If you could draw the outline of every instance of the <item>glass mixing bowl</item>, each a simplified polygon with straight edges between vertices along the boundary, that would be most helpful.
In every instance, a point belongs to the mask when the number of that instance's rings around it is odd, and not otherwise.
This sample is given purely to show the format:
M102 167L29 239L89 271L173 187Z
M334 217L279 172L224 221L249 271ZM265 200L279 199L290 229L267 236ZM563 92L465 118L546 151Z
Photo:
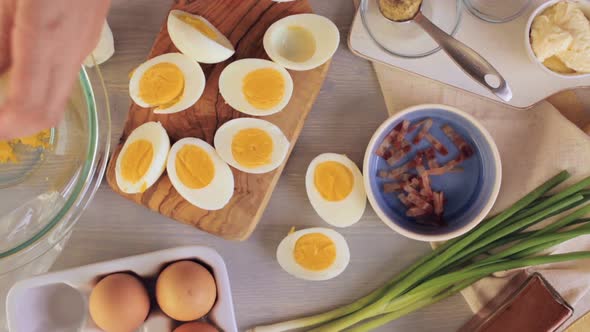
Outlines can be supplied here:
M48 142L49 148L34 148L16 145L15 152L19 161L15 163L0 163L0 331L6 331L4 301L7 292L14 282L32 275L46 272L61 252L71 233L72 228L91 199L99 186L104 174L110 149L110 116L106 94L103 83L97 68L87 70L82 68L70 99L63 119L58 126L52 129Z

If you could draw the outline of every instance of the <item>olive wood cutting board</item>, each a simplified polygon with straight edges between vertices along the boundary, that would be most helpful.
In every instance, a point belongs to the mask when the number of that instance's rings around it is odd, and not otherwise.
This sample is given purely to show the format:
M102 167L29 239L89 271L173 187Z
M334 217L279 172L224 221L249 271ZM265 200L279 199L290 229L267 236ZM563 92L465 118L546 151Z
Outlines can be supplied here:
M138 126L149 121L159 121L166 128L172 143L184 137L198 137L212 144L215 132L221 125L231 119L248 116L236 111L226 104L218 89L218 80L221 72L232 61L243 58L267 58L262 42L264 33L271 24L284 17L295 14L313 12L307 0L280 3L269 0L180 0L175 2L172 9L178 9L203 16L219 29L234 45L236 52L230 59L218 64L201 64L207 80L203 95L195 105L185 111L173 114L154 114L150 109L146 109L132 103L122 135L110 161L107 171L107 181L114 191L135 202L163 215L223 238L234 240L246 240L255 228L265 209L284 166L266 174L247 174L232 168L235 181L234 195L229 203L221 210L209 211L197 208L186 201L175 191L166 173L151 187L141 194L125 194L119 190L115 177L115 162L128 135ZM320 90L328 70L329 63L308 71L290 71L294 84L293 96L284 111L263 118L280 127L290 142L290 153L300 133L306 118ZM148 58L177 51L170 39L164 22L156 38Z

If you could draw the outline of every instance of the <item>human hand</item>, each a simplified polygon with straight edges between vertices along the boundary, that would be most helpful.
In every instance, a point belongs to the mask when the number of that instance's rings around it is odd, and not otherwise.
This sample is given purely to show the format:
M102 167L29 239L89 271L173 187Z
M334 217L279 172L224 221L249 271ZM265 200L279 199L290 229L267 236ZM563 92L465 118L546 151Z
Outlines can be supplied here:
M60 120L83 61L96 45L110 5L110 0L0 0L0 73L8 70L10 74L6 99L0 106L0 140L30 135L55 125Z

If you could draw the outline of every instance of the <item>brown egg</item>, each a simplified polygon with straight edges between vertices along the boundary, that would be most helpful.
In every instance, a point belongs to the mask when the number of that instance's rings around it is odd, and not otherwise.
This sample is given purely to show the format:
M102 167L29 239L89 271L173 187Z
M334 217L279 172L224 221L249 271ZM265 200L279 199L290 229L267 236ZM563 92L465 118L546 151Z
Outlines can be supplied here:
M193 322L189 323L186 323L176 328L173 332L220 332L217 328L210 324L203 322Z
M108 276L99 281L90 294L89 305L89 311L92 318L98 327L107 332L130 332L134 331L142 325L148 315L150 307L150 300L146 289L143 283L137 277L124 273L116 273Z
M156 295L157 301L160 307L165 314L174 319L180 321L190 321L199 319L208 313L211 309L215 302L217 291L215 281L210 272L200 264L190 261L180 261L169 266L162 271L159 276L156 283Z

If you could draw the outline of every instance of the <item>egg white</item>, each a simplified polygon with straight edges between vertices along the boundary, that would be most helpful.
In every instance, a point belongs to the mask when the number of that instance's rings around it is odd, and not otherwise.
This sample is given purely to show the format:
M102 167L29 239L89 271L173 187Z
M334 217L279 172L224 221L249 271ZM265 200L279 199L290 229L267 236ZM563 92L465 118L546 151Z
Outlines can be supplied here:
M359 221L364 213L366 206L366 192L363 183L363 177L361 172L358 167L354 162L344 155L332 153L324 153L314 158L308 167L305 180L307 194L310 202L317 214L327 223L336 227L347 227L352 225ZM320 163L331 161L337 162L345 166L352 172L354 180L352 190L347 197L340 201L328 201L323 198L317 189L314 183L314 177L316 168Z
M219 79L219 90L227 104L238 111L249 115L258 116L265 116L277 113L284 109L287 105L292 95L293 89L293 82L291 77L287 70L271 61L260 59L249 58L235 61L228 65L221 73ZM255 70L265 68L271 68L277 70L282 76L285 83L285 89L283 98L275 107L268 109L259 109L248 102L242 90L243 81L246 75Z
M323 64L329 60L337 50L340 40L340 35L338 29L334 23L325 17L315 14L298 14L285 17L277 21L270 26L265 33L263 40L263 45L266 52L271 60L288 69L299 71L309 70L317 67ZM316 48L314 53L311 58L301 62L293 61L282 56L279 51L284 44L289 42L288 38L285 38L287 29L292 26L296 26L304 28L308 30L314 38Z
M116 181L119 188L122 192L130 194L140 193L144 187L146 189L150 187L157 181L164 171L169 150L170 150L170 142L166 131L162 125L158 122L146 122L135 129L128 137L117 158L115 169ZM122 175L122 159L131 143L139 140L148 140L152 145L153 151L152 160L145 174L135 183L124 179Z
M278 262L283 269L290 274L300 279L318 281L331 279L341 274L346 268L350 261L350 251L347 243L343 236L337 232L330 229L317 227L300 230L287 235L280 243L277 249L277 258ZM336 258L333 264L325 270L319 271L307 270L297 263L294 257L294 251L297 240L302 236L311 233L320 233L328 237L334 242L336 249Z
M160 114L168 114L182 111L194 105L200 98L204 90L206 81L205 76L199 64L189 57L181 53L167 53L155 57L143 63L133 73L129 85L129 92L132 99L136 104L142 107L147 108L157 107L157 105L151 105L142 100L140 94L139 84L142 77L147 70L153 66L160 63L171 63L177 66L183 74L184 78L184 89L179 101L167 108L155 108L153 113Z
M207 210L217 210L223 208L230 200L234 191L234 178L230 168L218 155L213 147L203 140L195 138L183 138L175 143L172 147L169 154L166 168L168 176L173 186L182 197L190 203L200 208ZM178 176L175 163L178 151L186 145L193 145L205 150L213 162L215 173L213 179L207 186L199 189L190 188L184 185Z
M279 167L284 161L289 150L290 144L288 140L279 127L267 121L254 118L237 118L227 122L219 127L214 137L214 145L217 152L224 161L233 167L244 172L257 174L269 172ZM242 129L256 128L265 131L271 138L273 142L273 149L271 157L271 161L269 164L253 168L246 167L242 165L233 157L232 148L232 142L235 135Z
M179 10L173 10L168 14L167 27L168 33L176 48L181 52L201 63L218 63L224 61L233 55L235 51L233 46L229 40L214 26L207 20L203 17ZM198 19L212 29L215 33L215 39L211 39L187 23L184 22L177 17L180 15L188 15Z

